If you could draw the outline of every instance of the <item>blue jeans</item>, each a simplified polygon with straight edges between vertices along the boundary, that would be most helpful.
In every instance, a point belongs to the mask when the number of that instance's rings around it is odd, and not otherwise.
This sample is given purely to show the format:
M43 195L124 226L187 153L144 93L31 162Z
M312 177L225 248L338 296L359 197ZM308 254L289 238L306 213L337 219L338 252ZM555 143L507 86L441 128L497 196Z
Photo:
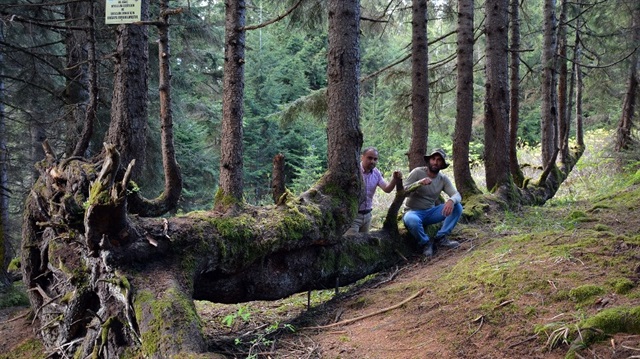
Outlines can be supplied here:
M418 210L409 210L404 214L403 219L405 226L414 238L418 239L418 244L421 246L426 245L430 239L425 231L424 226L439 223L445 221L435 236L440 237L445 236L451 233L461 216L463 211L463 206L459 203L455 203L451 214L445 217L442 213L445 204L441 204L428 209Z

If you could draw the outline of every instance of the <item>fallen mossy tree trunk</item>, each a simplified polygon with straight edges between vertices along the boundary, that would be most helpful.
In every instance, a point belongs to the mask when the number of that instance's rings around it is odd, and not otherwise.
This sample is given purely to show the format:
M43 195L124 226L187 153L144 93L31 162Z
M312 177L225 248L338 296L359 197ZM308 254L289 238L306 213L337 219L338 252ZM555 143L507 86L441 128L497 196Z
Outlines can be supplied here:
M227 303L280 298L302 291L346 285L400 261L414 249L410 241L400 236L397 227L386 223L383 231L347 238L341 236L352 217L349 196L328 185L319 185L300 196L271 207L245 207L242 212L231 215L205 211L168 218L146 218L127 214L127 197L133 189L127 181L129 171L118 170L117 157L108 158L101 164L89 163L80 158L72 158L59 162L51 155L39 165L41 175L26 202L23 226L22 271L34 312L41 324L40 333L47 349L53 356L114 358L140 355L153 358L182 357L185 353L196 357L207 351L200 320L195 310L193 299Z

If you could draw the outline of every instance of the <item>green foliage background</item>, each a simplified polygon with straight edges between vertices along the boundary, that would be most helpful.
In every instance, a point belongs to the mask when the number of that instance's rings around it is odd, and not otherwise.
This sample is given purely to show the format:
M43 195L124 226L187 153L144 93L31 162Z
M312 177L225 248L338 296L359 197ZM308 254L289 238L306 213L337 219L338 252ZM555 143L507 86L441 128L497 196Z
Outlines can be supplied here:
M272 158L278 153L285 155L287 187L297 193L304 191L320 177L326 167L326 107L322 100L326 82L327 41L326 16L323 2L305 1L291 15L270 25L247 32L245 77L244 140L245 199L252 204L270 204ZM178 161L183 172L184 189L179 211L211 208L218 185L222 83L224 56L224 1L211 0L194 3L181 0L170 4L186 11L172 18L170 34L174 127ZM63 68L65 51L60 32L35 27L30 33L13 23L3 29L4 43L0 49L5 56L4 69L5 75L7 128L10 154L11 222L9 236L16 246L19 240L20 214L23 200L34 180L33 149L24 136L40 126L57 151L65 146L63 113L68 110L57 94L63 91L64 79L51 67ZM380 153L379 167L387 179L394 169L406 171L411 124L410 89L410 60L399 61L410 54L411 28L411 1L361 0L361 125L365 146L376 146ZM569 14L569 44L573 43L575 19L579 13L584 21L584 107L586 129L613 129L619 118L629 65L627 56L635 46L629 42L630 0L596 2L580 9L573 2ZM430 106L428 148L443 147L450 153L456 115L456 1L429 2L428 38L432 41L429 48ZM539 141L540 113L540 56L542 40L542 0L522 1L521 100L518 144L535 147ZM149 26L150 86L148 160L140 187L145 196L154 197L164 189L160 152L158 94L157 31ZM470 160L480 163L483 155L484 39L482 34L484 17L483 3L476 2L476 32L474 84L475 111ZM98 121L89 156L96 154L100 149L109 120L112 65L109 56L115 46L113 29L99 23L99 46L101 98ZM247 4L247 25L254 25L275 18L291 6L295 1L256 0ZM59 18L63 13L35 13L30 6L11 6L12 11L26 17ZM46 62L30 61L24 53L14 51L15 46L38 48ZM158 9L152 6L152 19L157 15ZM10 4L25 5L24 0L18 0Z

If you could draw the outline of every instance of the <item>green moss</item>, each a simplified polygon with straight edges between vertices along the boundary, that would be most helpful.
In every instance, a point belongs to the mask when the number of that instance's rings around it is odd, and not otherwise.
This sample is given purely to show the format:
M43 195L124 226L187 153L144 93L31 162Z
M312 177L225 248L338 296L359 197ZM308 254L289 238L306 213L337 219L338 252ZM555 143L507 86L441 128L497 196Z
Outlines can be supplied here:
M238 199L233 196L227 194L222 190L223 189L219 187L214 197L214 206L217 208L230 208L237 205L241 206L244 203L242 199Z
M142 353L138 347L127 347L122 354L121 354L119 359L141 359L146 357L142 354Z
M476 220L480 218L489 211L490 205L486 195L474 195L464 199L463 212L463 218L470 220Z
M234 242L241 241L243 242L252 239L254 235L254 227L257 221L248 214L242 214L242 215L234 217L212 218L211 220L214 225L222 237Z
M67 304L71 302L75 295L75 291L70 291L66 293L65 293L63 297L60 299L60 303L65 304Z
M640 169L636 171L632 174L628 180L627 185L630 186L640 184Z
M301 213L297 207L289 208L285 211L280 219L276 224L283 238L298 240L302 239L305 233L312 229L313 225L309 219L302 213Z
M610 227L607 226L603 224L597 224L594 226L594 230L600 232L606 232L610 230Z
M119 287L127 291L129 291L131 287L130 284L130 283L127 277L123 275L120 275L118 278L119 280L117 284Z
M585 212L577 210L571 212L568 216L568 220L571 222L585 222L590 221L590 219Z
M566 301L571 300L570 290L565 290L561 289L563 290L559 290L551 295L551 299L556 302Z
M148 291L142 291L135 296L134 303L134 309L136 314L136 318L141 328L142 347L143 353L149 356L153 356L157 354L161 347L169 346L182 343L186 334L182 328L175 328L170 324L173 323L172 318L179 318L178 322L189 324L194 322L199 328L202 325L192 300L174 288L171 288L162 293L162 297L157 300L154 294ZM170 332L165 331L165 328L171 328Z
M634 282L627 278L619 278L609 281L612 286L615 293L624 295L625 294L629 293L635 286Z
M617 307L604 310L591 317L585 319L578 324L580 332L573 341L569 351L568 355L573 355L576 350L583 349L594 343L605 339L609 336L617 333L640 334L640 307L635 307L631 308L625 307Z
M598 213L599 211L603 209L610 209L612 208L610 205L602 203L598 203L588 210L588 212ZM609 198L605 199L608 201L611 199Z
M101 341L99 345L94 345L91 357L93 359L97 359L100 357L100 353L103 347L108 341L108 334L111 327L118 319L114 317L109 317L101 326L100 337Z
M574 301L578 303L582 303L588 300L597 295L600 295L606 292L602 287L590 284L586 284L581 286L574 288L569 291L569 297Z
M17 271L19 270L21 265L20 260L20 258L16 257L14 258L13 258L9 264L7 269L10 271Z
M93 181L90 186L89 192L89 196L83 204L83 206L85 209L93 205L105 205L110 203L111 199L108 189L105 189L101 181Z

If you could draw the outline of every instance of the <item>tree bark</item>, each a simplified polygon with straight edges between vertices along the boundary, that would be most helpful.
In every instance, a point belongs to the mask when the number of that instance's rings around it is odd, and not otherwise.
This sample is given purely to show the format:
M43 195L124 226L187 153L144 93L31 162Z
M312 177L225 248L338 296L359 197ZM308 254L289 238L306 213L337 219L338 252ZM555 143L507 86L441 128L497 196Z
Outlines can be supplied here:
M580 64L582 56L582 47L580 34L582 30L583 19L580 16L577 20L574 50L574 58L575 86L575 110L576 132L576 140L578 147L583 148L585 147L584 138L583 121L582 98L583 90L582 69ZM581 10L582 8L582 0L578 0L578 5Z
M544 20L544 28L542 58L543 71L542 76L541 126L542 163L547 164L551 158L557 147L557 98L555 89L556 79L555 57L557 44L556 37L556 27L557 27L555 11L556 0L545 0L543 12Z
M88 102L84 116L82 131L73 151L73 156L86 156L94 129L97 116L98 98L99 94L98 73L96 52L95 6L94 2L89 2L89 15L87 21L88 25L87 36L87 51L88 91Z
M67 29L64 33L64 40L66 51L67 61L65 71L65 77L66 83L65 90L62 96L66 107L65 114L66 132L65 145L66 143L65 153L67 157L72 155L80 137L84 122L87 105L89 98L88 46L87 33L83 30ZM89 12L90 3L81 1L68 3L64 5L65 13L65 17L69 26L80 28L84 23L84 18Z
M638 74L640 67L640 49L637 48L640 43L640 5L636 2L632 11L632 40L631 45L635 46L635 50L630 59L630 66L627 84L627 88L623 103L621 117L617 127L617 133L615 150L618 152L630 149L635 144L631 132L633 126L633 122L638 94L639 81Z
M113 82L114 86L111 107L111 120L105 143L114 144L121 155L121 163L129 163L135 159L136 163L133 174L133 180L139 180L143 173L146 159L146 144L148 113L148 36L147 25L141 25L128 24L118 26L116 30L117 39ZM141 15L143 20L148 19L149 2L145 0L141 2Z
M173 134L173 118L171 92L171 77L170 62L171 54L169 40L170 15L181 12L181 10L172 10L168 8L168 0L161 0L160 5L160 19L157 23L159 39L158 44L159 86L161 137L161 144L164 179L164 191L158 198L151 200L145 199L136 192L129 198L132 203L130 212L146 216L159 216L176 209L182 191L183 183L181 172L176 158Z
M518 187L522 187L524 183L524 175L521 169L518 161L517 152L518 134L520 110L520 80L519 76L520 70L520 18L519 14L520 0L510 0L510 60L510 101L509 124L509 159L510 171L514 182Z
M243 204L243 131L242 127L243 111L244 87L245 41L246 32L241 29L245 26L246 18L246 5L244 0L225 0L225 53L223 85L223 105L222 128L219 189L216 195L214 207L218 210L223 212L237 208Z
M330 0L328 4L329 38L327 78L328 77L327 95L329 108L327 126L328 152L328 172L325 178L327 182L338 184L345 193L351 192L354 188L361 189L361 181L359 169L359 154L363 141L363 137L359 124L359 103L360 47L359 37L360 27L360 13L359 0Z
M6 126L5 108L4 106L5 100L4 96L5 92L4 83L4 58L2 53L0 53L0 291L5 287L9 286L10 282L7 273L7 269L12 256L11 247L8 234L9 210L8 165L9 158L7 145ZM3 39L4 29L0 22L0 43Z
M486 51L486 89L484 110L485 114L485 173L487 188L492 192L502 186L511 186L509 152L509 112L508 63L508 0L492 0L486 2L486 14L487 18L486 31L487 46Z
M274 203L278 203L280 198L285 192L286 189L285 184L286 180L285 175L285 156L280 153L273 157L272 176L272 196Z
M471 138L473 118L473 97L474 93L473 86L473 55L474 37L473 32L474 14L474 7L473 0L458 0L458 9L457 66L457 76L456 121L453 144L453 167L456 186L458 190L464 198L480 192L471 174L469 162L469 145Z
M562 1L558 30L558 48L557 52L558 84L557 88L558 100L558 127L557 131L558 137L559 159L563 170L567 169L567 162L569 159L569 140L570 124L569 109L568 82L567 49L567 15L569 4L567 0Z
M427 149L428 134L429 102L428 54L427 27L427 0L414 0L412 3L412 92L411 96L412 116L412 127L410 147L408 152L409 170L425 165L424 157Z

